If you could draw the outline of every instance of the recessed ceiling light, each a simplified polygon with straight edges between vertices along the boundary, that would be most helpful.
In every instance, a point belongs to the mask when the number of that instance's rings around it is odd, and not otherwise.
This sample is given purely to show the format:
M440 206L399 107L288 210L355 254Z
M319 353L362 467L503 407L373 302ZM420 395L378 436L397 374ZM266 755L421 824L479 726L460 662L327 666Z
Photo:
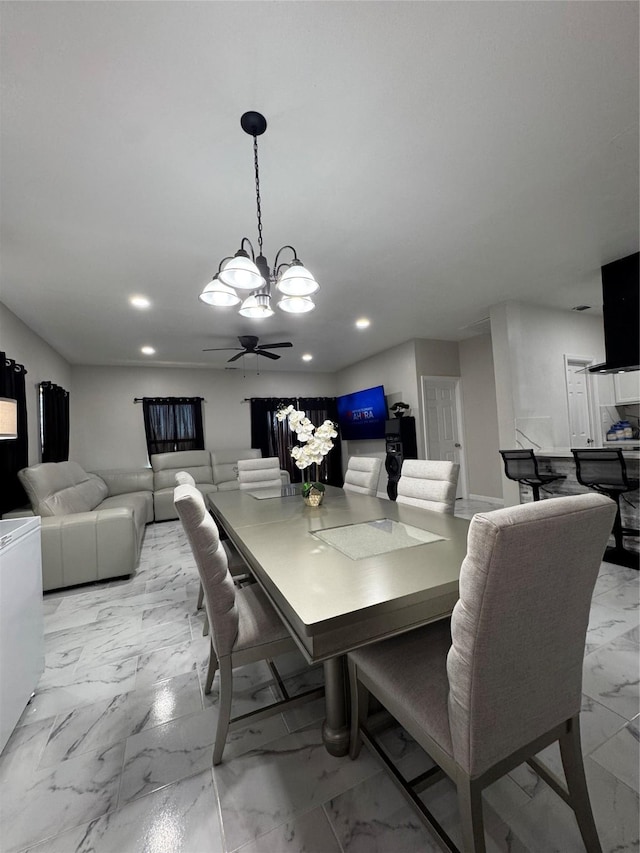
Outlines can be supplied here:
M355 324L358 329L364 329L369 327L370 325L370 320L366 318L359 318L356 322Z
M156 350L153 347L149 346L144 346L142 347L141 348L141 352L146 355L151 355L155 354Z
M149 299L143 296L137 295L130 297L129 301L132 306L141 309L145 309L149 307L151 303Z
M312 360L313 359L313 355L308 353L306 353L301 356L302 360L308 362Z

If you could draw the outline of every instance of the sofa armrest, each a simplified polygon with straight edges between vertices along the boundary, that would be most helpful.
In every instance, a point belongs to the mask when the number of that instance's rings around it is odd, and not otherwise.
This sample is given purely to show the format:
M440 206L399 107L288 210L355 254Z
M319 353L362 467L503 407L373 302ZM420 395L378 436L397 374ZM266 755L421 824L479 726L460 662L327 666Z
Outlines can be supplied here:
M146 491L153 492L154 488L153 471L150 467L136 470L116 470L96 471L92 472L102 479L107 485L109 496L112 496L129 493Z
M112 508L101 510L41 518L43 590L47 590L132 574L137 564L139 542L132 510L127 508Z
M290 476L287 470L280 469L280 476L282 484L282 485L286 485L290 484Z

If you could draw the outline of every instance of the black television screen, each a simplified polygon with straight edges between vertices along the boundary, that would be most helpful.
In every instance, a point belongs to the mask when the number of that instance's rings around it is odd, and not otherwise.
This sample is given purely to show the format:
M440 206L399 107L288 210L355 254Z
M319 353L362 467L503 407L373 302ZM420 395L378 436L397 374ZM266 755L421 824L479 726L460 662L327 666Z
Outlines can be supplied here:
M388 416L387 407L383 385L337 397L338 421L342 440L356 440L377 439L385 437L385 423Z

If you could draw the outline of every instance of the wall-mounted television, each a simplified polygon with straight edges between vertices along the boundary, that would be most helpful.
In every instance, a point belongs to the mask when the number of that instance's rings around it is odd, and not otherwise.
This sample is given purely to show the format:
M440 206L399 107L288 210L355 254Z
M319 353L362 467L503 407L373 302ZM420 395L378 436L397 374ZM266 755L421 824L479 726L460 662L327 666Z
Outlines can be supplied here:
M341 438L347 440L363 440L385 438L385 423L388 416L387 406L383 386L377 386L372 388L362 390L346 395L337 398L338 422L340 429Z

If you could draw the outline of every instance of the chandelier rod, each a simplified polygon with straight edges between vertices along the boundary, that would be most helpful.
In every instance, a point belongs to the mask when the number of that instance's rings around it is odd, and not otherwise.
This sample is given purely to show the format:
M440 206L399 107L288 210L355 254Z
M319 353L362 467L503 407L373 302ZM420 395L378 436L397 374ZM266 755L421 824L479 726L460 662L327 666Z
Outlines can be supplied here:
M259 176L258 147L257 137L255 134L253 137L255 181L256 191L257 218L258 232L258 239L259 253L262 257L263 253L262 221L261 210L260 181Z

